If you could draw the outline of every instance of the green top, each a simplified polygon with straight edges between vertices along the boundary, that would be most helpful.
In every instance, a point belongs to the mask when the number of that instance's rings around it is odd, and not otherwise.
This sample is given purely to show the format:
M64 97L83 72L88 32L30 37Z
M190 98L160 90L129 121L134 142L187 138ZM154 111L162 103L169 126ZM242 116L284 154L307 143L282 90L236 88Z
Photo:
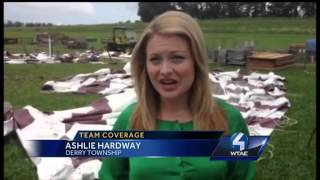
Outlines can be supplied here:
M188 179L192 180L197 179L217 179L221 180L226 179L242 180L247 179L253 179L255 172L254 162L250 161L232 161L210 160L210 157L181 157L159 158L146 158L142 157L120 158L111 158L104 158L99 174L100 179L112 180L115 179L146 180L152 179L153 180L173 180ZM221 100L217 100L217 104L225 111L229 124L229 135L230 135L236 132L242 132L248 135L248 130L244 120L241 115L240 112L230 105ZM170 121L158 120L157 125L157 130L192 131L193 129L193 121L182 123L175 121ZM129 130L129 120L136 104L135 102L126 108L119 116L117 121L114 126L113 130Z

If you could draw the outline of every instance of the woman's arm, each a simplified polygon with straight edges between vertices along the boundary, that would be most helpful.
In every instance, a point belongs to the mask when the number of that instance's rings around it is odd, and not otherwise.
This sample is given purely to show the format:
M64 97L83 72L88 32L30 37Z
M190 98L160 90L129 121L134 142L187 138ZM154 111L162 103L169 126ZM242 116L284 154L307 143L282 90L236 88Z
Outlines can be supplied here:
M254 179L255 173L255 161L229 161L228 166L228 179L231 180L238 180L240 179L245 180L249 180ZM249 133L246 122L239 111L234 108L234 110L232 110L232 114L230 117L230 136L234 133L241 132L249 136Z
M249 133L245 119L244 119L239 111L234 107L222 100L218 99L217 102L223 109L227 117L229 125L229 131L228 135L232 135L235 133L241 132L247 135L249 135ZM230 180L249 180L254 179L255 173L255 161L229 161L228 164L228 170L227 179Z

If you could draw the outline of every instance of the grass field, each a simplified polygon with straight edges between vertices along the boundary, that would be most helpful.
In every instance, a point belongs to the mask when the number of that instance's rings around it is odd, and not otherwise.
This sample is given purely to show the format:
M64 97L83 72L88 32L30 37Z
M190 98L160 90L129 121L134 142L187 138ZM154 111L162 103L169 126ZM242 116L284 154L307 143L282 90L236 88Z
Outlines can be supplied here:
M315 98L316 94L316 65L309 64L305 69L300 65L274 72L286 78L287 96L291 103L291 107L286 115L290 118L298 121L297 124L282 129L278 129L273 132L269 143L274 145L273 158L269 157L269 146L262 155L267 158L256 163L256 179L302 179L307 180L315 178L316 171L315 166L316 152L315 137L309 147L305 147L316 122ZM79 107L89 104L100 96L98 95L54 94L44 94L40 93L41 86L47 81L81 73L89 73L108 66L107 65L79 64L36 64L12 65L4 64L4 100L11 102L16 110L27 105L31 105L42 111L62 110ZM273 19L267 18L261 19L229 19L209 21L201 21L200 24L204 32L208 46L212 48L219 46L226 48L231 48L243 41L254 40L258 49L274 50L279 49L287 49L290 43L304 43L307 38L315 37L316 19L291 19L281 18ZM4 139L4 179L37 179L36 169L28 158L16 136L12 134ZM103 38L111 34L111 25L95 25L91 26L72 26L54 27L47 29L25 28L4 28L4 37L15 37L32 38L37 31L62 32L74 37ZM41 52L41 48L24 45L11 45L4 48L17 53L23 50L31 51L37 49ZM218 67L227 70L233 70L239 67L211 64L210 69ZM140 32L147 25L142 23L131 24ZM108 67L115 68L121 68L123 64L117 64ZM100 50L101 43L90 44Z
M233 48L246 41L253 41L257 49L264 50L287 49L290 44L297 43L304 43L309 38L316 36L316 21L312 18L303 19L299 18L257 18L253 19L245 18L239 19L223 19L199 21L200 26L203 30L207 44L209 48L216 48L220 46L222 48ZM25 51L29 53L35 51L39 52L43 51L47 52L47 47L40 47L36 45L28 45L27 42L31 41L38 32L62 33L68 36L76 38L95 38L99 41L95 42L89 43L89 47L93 47L97 50L102 51L104 47L100 40L106 38L111 37L112 31L112 27L120 25L118 24L109 24L105 25L89 25L67 26L63 26L43 28L36 27L4 28L4 37L15 37L25 39L25 42L17 45L5 45L5 48L11 52L17 52L21 53ZM138 22L139 23L121 24L121 25L135 28L138 34L139 35L146 26L146 23ZM54 53L70 52L72 50L67 50L60 44L53 44Z

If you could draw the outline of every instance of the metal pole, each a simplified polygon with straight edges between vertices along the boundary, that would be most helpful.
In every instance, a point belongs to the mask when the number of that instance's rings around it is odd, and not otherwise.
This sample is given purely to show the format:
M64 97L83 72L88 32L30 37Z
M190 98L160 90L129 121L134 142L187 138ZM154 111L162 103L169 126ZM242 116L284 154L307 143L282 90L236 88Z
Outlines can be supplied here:
M50 58L52 53L51 50L51 38L49 34L48 39L49 52L49 56Z

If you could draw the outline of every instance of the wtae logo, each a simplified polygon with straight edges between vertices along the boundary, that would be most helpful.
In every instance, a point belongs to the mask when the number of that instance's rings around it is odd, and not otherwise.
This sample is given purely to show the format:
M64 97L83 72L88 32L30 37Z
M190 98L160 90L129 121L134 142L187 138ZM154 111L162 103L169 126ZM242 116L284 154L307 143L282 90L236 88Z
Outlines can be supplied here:
M261 154L269 139L269 136L250 136L239 132L232 135L233 136L228 136L222 137L219 143L213 152L211 158L211 160L257 160Z
M240 132L241 133L236 133L232 135L231 139L232 147L232 151L230 151L230 155L233 156L248 156L248 151L246 151L244 150L248 148L249 141L248 137L244 134Z

